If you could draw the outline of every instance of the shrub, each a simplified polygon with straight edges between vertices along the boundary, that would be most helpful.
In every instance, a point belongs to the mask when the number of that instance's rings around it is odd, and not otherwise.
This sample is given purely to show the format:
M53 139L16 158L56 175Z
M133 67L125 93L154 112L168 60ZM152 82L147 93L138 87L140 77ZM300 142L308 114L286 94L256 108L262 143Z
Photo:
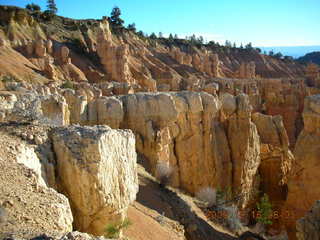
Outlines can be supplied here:
M270 218L272 214L272 205L269 200L269 198L267 194L264 194L262 198L261 198L259 203L257 203L258 214L257 215L257 221L262 223L265 224L272 224L271 218Z
M232 206L223 207L223 208L227 213L227 222L229 229L235 232L238 232L243 226L239 217L239 214L238 209L236 205L230 205Z
M230 186L226 188L225 191L221 190L222 189L217 189L216 194L216 199L217 205L223 205L228 202L232 202L233 201L232 196L232 190ZM237 200L236 198L235 201Z
M217 195L217 193L215 189L208 187L206 187L197 192L196 197L200 200L206 203L207 207L211 207L215 205L216 205Z
M173 168L168 164L170 163L162 162L158 162L156 168L156 175L160 183L160 186L164 187L165 186L169 184L172 178L173 172Z
M17 82L18 81L14 76L8 75L4 75L6 76L2 76L1 81L5 83L10 82Z
M51 21L54 17L55 16L51 11L47 10L46 10L41 14L41 18L46 21Z
M74 84L69 80L68 80L60 86L61 88L68 89L74 89Z
M119 238L119 237L121 230L123 230L127 228L132 224L130 220L126 218L124 221L111 224L107 225L107 226L105 230L105 235L103 235L107 238Z

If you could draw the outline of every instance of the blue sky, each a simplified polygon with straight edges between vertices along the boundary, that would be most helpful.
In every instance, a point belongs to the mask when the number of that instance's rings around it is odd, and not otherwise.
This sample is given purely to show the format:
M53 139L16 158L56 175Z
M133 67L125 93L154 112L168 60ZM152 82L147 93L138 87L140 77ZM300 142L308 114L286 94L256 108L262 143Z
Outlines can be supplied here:
M313 45L320 45L320 0L234 0L162 0L158 1L146 0L68 0L56 0L59 15L77 19L86 18L100 18L104 15L110 15L112 8L116 5L120 7L125 24L135 22L137 29L149 33L154 32L156 33L161 32L165 35L171 33L176 34L180 37L184 37L191 34L201 35L207 40L213 40L224 43L226 39L238 44L252 42L254 46L290 46ZM0 0L0 4L9 5L15 5L23 7L28 3L33 2L40 5L44 10L46 5L46 0L35 0L31 1L21 0Z

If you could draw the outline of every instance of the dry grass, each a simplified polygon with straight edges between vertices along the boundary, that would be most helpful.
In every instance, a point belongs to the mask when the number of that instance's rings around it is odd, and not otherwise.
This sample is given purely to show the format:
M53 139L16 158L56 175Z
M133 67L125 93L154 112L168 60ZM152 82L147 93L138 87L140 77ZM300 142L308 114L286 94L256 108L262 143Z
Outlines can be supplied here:
M243 226L239 217L239 214L238 209L236 205L230 205L232 206L223 207L223 208L227 213L227 219L228 227L231 231L236 232L240 231L243 227Z
M164 162L158 162L156 168L156 174L157 178L159 181L161 186L165 186L169 184L171 181L173 173L173 168L168 164L170 163Z
M205 203L207 207L212 207L212 206L216 205L216 201L217 193L215 189L208 187L204 187L206 188L201 189L196 195L197 198Z

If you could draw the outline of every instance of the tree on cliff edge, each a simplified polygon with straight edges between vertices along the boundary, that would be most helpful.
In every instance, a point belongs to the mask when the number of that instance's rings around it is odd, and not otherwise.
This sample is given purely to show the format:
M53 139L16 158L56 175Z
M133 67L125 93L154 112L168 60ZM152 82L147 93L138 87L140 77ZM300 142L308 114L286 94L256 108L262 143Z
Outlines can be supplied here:
M49 10L47 10L50 14L55 15L56 15L57 11L58 11L57 7L55 3L55 0L47 0L47 9Z
M36 12L41 11L41 7L39 5L32 3L30 4L28 4L26 5L26 9L30 10L32 12Z
M117 29L119 29L123 27L122 24L123 26L124 21L120 18L121 14L121 12L120 8L116 6L116 7L113 8L111 13L111 17L110 18L112 26L116 28Z

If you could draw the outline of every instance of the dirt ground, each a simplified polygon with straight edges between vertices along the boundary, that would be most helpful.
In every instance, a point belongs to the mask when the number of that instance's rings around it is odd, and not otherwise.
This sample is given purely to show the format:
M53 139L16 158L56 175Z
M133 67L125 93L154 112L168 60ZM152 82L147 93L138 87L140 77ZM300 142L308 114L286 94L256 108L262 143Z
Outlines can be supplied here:
M129 218L133 223L126 232L126 236L133 240L148 239L157 240L174 239L184 239L179 232L179 226L178 221L184 227L186 239L199 240L210 240L214 239L225 240L229 240L238 239L226 230L209 222L201 210L193 202L193 198L174 189L168 188L161 188L154 178L147 173L142 166L139 166L139 191L136 202L129 208ZM176 234L172 235L167 235L170 233L172 234L176 232Z

